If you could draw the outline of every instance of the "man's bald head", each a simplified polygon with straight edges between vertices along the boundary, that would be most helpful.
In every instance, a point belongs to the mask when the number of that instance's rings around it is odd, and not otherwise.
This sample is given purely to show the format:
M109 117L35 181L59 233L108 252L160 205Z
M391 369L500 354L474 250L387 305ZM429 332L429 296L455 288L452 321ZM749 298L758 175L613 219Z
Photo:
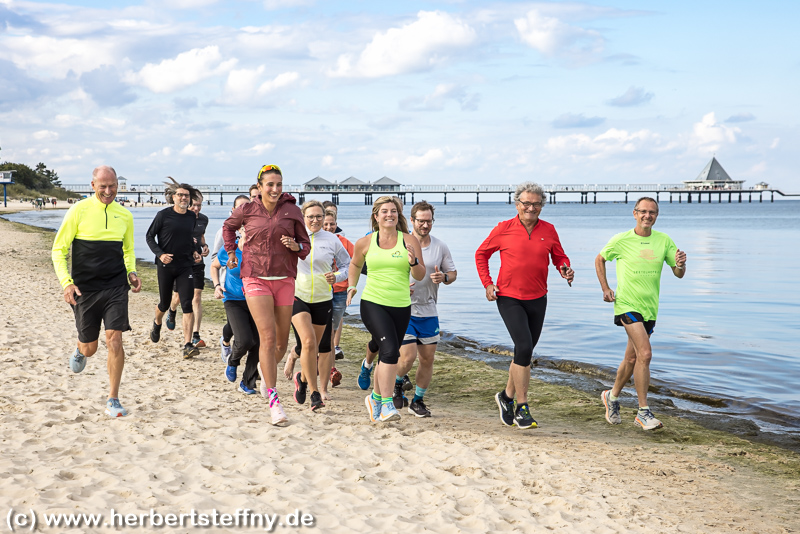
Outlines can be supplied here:
M96 179L102 175L104 176L109 174L115 179L117 179L117 174L114 168L110 166L105 165L101 165L94 169L92 175L93 179Z
M91 184L96 196L98 200L107 205L114 201L117 193L118 184L118 180L116 172L112 167L103 165L94 169L92 176L93 176Z

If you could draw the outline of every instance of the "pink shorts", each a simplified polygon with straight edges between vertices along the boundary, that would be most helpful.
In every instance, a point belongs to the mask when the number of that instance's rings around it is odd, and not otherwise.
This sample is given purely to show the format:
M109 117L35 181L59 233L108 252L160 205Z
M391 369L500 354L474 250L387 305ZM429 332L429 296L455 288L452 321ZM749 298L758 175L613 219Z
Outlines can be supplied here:
M290 277L278 280L266 280L255 277L247 277L242 279L244 293L247 297L268 296L273 296L275 306L292 306L294 301L295 279Z

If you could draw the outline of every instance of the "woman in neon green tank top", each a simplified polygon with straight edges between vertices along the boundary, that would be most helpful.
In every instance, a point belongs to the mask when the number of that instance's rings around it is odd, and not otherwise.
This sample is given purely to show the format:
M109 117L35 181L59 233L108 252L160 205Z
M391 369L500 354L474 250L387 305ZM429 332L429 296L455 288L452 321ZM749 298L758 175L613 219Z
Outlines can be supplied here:
M361 320L379 346L379 362L372 394L366 397L365 401L371 420L385 422L399 420L400 416L392 402L392 394L400 346L409 322L411 310L409 280L409 271L415 280L422 280L425 274L419 241L410 233L399 201L387 196L382 196L375 201L370 219L373 232L357 241L349 270L348 306L357 291L356 287L365 261L369 266L368 278L361 300Z

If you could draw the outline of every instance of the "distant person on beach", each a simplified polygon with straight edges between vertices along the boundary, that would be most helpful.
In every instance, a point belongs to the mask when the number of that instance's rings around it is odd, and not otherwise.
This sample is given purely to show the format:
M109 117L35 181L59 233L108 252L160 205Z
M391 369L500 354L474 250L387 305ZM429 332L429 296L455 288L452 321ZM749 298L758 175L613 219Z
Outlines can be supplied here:
M259 194L259 188L258 183L251 185L249 189L249 196L251 201L255 200L256 196L257 198Z
M244 373L238 387L239 391L247 395L255 394L256 381L259 355L260 341L257 327L249 310L243 290L239 266L233 269L226 269L224 278L221 277L221 272L229 259L226 251L223 247L212 261L210 271L211 277L214 284L214 297L223 300L223 304L231 331L231 335L228 339L234 338L233 344L229 348L227 357L223 359L226 364L225 376L229 382L236 382L239 367L242 357L247 356ZM237 259L241 261L243 245L246 241L244 230L240 228L236 251ZM248 197L241 196L246 201Z
M210 254L210 249L205 240L205 234L209 221L208 217L200 212L202 208L203 196L201 192L197 190L197 195L192 199L189 210L195 214L196 218L195 228L192 234L196 250L201 256L201 262L193 264L192 276L194 287L194 294L192 303L193 313L193 326L191 343L198 348L203 348L207 346L200 336L200 328L202 320L202 294L205 284L205 264L202 259ZM172 300L165 321L168 330L174 330L178 305L180 300L176 287L174 287Z
M197 198L199 192L188 184L179 183L170 177L171 183L166 181L165 198L170 207L165 208L157 213L146 234L146 240L151 251L155 254L159 291L159 302L156 307L154 322L151 328L150 338L153 343L159 343L163 316L168 310L172 300L173 288L177 289L183 314L182 323L184 337L183 358L187 359L199 354L199 349L191 343L192 329L194 322L192 301L194 297L193 265L201 261L201 257L195 248L193 235L197 222L196 214L188 209L192 198Z
M63 291L64 300L73 308L78 334L78 345L70 357L70 369L77 374L85 368L86 359L97 352L101 320L105 327L107 351L107 363L110 385L105 414L112 417L122 417L128 413L119 400L119 388L124 365L124 350L122 344L122 332L131 330L128 313L128 290L138 293L141 289L141 282L135 270L133 215L115 201L118 185L117 174L111 166L100 166L93 170L91 185L94 195L72 205L67 212L55 238L52 249L52 260ZM67 258L72 247L72 272L70 275Z
M247 235L242 255L241 276L247 304L258 328L260 342L259 367L262 382L267 387L262 387L262 392L269 402L272 425L285 424L288 420L276 392L277 374L277 365L287 348L294 296L298 259L304 259L310 252L310 241L305 226L303 216L293 196L283 192L283 178L281 169L276 165L265 165L258 171L258 196L252 201L237 207L223 225L224 248L228 253L228 269L237 268L238 262L236 254L236 231L244 226Z
M285 369L286 376L293 378L295 386L294 398L300 405L306 401L306 395L310 393L310 406L313 412L325 406L323 400L331 400L326 388L319 390L318 377L326 385L331 369L331 338L333 307L331 284L347 280L350 256L337 237L323 229L324 209L319 201L312 200L303 204L302 210L310 240L311 251L307 257L298 261L292 317L292 325L295 331L296 345L294 350L289 353ZM294 363L299 358L303 370L293 374ZM335 262L337 270L332 269Z
M437 306L438 291L441 284L450 285L457 279L457 272L448 246L430 233L434 223L435 207L423 200L413 205L411 209L412 234L419 240L423 260L426 270L426 276L418 282L412 282L413 292L411 296L411 316L400 351L401 355L396 372L393 399L394 406L399 410L407 405L409 414L419 417L430 417L431 413L424 401L424 394L430 386L433 372L434 355L440 338ZM416 385L415 392L410 404L403 394L405 380L415 361L419 355L419 364L416 374Z
M653 230L659 211L658 201L649 197L642 197L635 204L633 214L637 224L633 229L613 236L595 259L595 266L605 302L614 302L614 324L624 327L628 338L624 358L619 367L613 388L602 392L601 397L605 407L605 418L611 424L621 424L619 397L624 386L633 377L639 405L635 421L643 430L653 430L663 427L662 422L655 417L649 407L647 397L650 380L650 366L652 351L649 339L656 323L659 301L661 272L665 261L677 278L684 278L686 271L686 253L678 249L670 237L666 234ZM607 280L605 263L616 259L617 291L611 289Z
M530 377L532 355L541 333L546 312L548 267L550 259L562 277L571 285L574 275L569 259L564 252L557 233L553 225L539 218L546 201L544 191L540 185L532 182L525 182L517 186L514 197L518 216L497 225L475 253L476 266L488 300L497 302L498 310L514 343L514 357L509 369L509 376L505 390L498 392L495 396L503 425L521 428L535 428L538 424L531 415L527 399ZM489 259L496 251L500 252L501 265L496 285L492 280L489 270Z
M233 336L233 332L229 321L227 321L223 328L220 340L221 360L227 364L229 358L231 354L232 348L230 342ZM223 235L223 228L221 227L217 232L214 239L211 250L212 265L214 260L218 255L219 251L223 249L224 242ZM244 195L239 195L234 199L233 208L231 212L242 204L250 201L248 196ZM224 287L224 282L226 270L226 262L221 262L221 266L219 272L220 281ZM238 231L236 236L239 237ZM245 244L242 241L242 246Z
M418 239L408 232L407 222L402 213L402 204L390 196L381 196L374 202L370 220L373 232L356 241L353 258L350 265L347 305L351 302L357 291L357 284L364 264L369 263L369 275L361 298L360 309L362 322L372 336L372 343L376 343L379 356L379 363L372 394L364 399L371 421L389 422L402 418L392 402L393 386L400 354L400 347L409 323L411 312L411 303L409 285L409 272L417 282L423 279L426 271Z
M347 291L348 283L347 280L333 285L333 293L332 344L334 348L334 359L339 360L344 358L344 354L340 346L343 319L346 309ZM341 233L336 234L338 211L331 209L326 209L323 228L327 231L335 234L345 248L351 258L354 253L354 245ZM341 381L341 374L333 365L331 369L330 379L332 387L336 387Z

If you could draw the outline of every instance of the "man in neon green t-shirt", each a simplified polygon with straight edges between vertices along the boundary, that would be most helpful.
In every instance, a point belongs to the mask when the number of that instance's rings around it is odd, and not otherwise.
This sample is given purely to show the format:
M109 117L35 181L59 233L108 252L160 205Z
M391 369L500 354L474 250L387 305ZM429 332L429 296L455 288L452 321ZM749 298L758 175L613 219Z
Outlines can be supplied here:
M614 386L611 390L602 391L601 397L606 409L606 420L611 424L621 424L620 409L618 398L624 386L633 375L639 406L635 422L647 431L660 428L664 425L650 411L647 400L650 378L650 363L652 351L649 339L657 320L661 272L665 261L676 277L683 278L686 271L686 254L677 247L668 235L652 230L658 215L658 202L648 196L638 199L633 211L636 224L634 229L615 235L605 246L595 259L596 272L603 292L603 301L614 302L615 324L625 327L628 340L624 358L618 369ZM617 294L610 288L607 279L605 262L617 259Z

